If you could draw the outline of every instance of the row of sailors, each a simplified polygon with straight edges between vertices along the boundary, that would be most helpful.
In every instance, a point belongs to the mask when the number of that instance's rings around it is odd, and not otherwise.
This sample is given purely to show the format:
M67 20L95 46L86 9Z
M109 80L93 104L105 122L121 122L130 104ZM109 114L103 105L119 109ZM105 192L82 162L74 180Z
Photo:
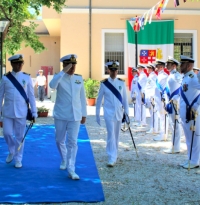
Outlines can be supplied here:
M148 78L144 71L145 66L138 64L137 68L133 68L132 73L134 77L131 84L131 96L134 107L134 119L138 122L137 126L146 126L146 108L148 108L150 112L150 116L151 120L150 125L150 130L146 133L159 134L153 138L156 141L163 141L167 139L168 135L168 124L170 124L172 133L171 140L172 144L170 149L164 150L164 152L172 154L180 152L181 124L183 129L186 140L188 160L180 164L183 168L194 168L199 167L200 159L200 126L195 126L195 124L199 124L200 114L199 116L200 98L200 72L196 74L193 70L198 70L198 68L194 68L194 59L181 55L180 57L181 61L180 63L175 59L169 56L167 61L165 62L157 60L155 64L150 64L146 66ZM165 65L169 73L169 75L164 71ZM180 73L176 70L180 64ZM154 72L156 70L158 74ZM158 133L159 126L160 128Z

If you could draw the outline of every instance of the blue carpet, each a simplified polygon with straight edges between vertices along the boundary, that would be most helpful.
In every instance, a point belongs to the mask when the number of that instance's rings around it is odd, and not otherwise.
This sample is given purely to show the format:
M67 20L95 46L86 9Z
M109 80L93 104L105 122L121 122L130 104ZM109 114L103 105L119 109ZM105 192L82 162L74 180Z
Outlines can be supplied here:
M66 170L60 170L59 168L61 160L55 143L54 132L54 126L50 125L45 125L43 126L34 126L29 132L26 139L24 153L23 164L23 168L19 169L14 168L14 162L7 164L5 163L5 159L8 153L6 144L4 139L0 138L0 203L51 203L58 202L56 203L67 202L95 202L104 201L104 195L101 182L98 174L86 128L83 124L80 127L78 145L79 146L76 164L76 173L80 176L80 180L72 180L68 178L68 174Z

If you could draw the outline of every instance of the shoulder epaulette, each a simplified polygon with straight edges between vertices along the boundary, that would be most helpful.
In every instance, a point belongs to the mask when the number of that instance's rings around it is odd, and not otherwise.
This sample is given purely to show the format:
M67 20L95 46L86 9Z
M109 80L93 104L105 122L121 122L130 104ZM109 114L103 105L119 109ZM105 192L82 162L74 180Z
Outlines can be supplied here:
M78 74L74 74L74 75L81 76L83 75Z
M106 81L108 79L102 79L104 80L100 81L102 83Z
M193 78L195 76L193 74L189 74L189 77Z
M25 72L23 72L23 74L29 75L31 75Z
M124 82L126 81L120 78L117 79L122 81Z

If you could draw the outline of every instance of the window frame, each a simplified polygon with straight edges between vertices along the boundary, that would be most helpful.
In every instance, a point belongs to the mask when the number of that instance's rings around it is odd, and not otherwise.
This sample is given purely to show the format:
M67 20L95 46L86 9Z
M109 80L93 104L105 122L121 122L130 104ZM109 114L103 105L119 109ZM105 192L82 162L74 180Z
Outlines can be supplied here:
M127 60L128 62L127 53L127 43L128 45L127 38L127 33L126 29L102 29L102 64L101 68L102 72L101 71L102 75L102 78L108 78L109 76L109 74L105 74L105 45L105 33L123 33L124 35L124 75L117 74L119 75L116 75L120 78L126 78L128 77L128 73Z
M197 30L174 30L174 33L189 33L193 35L192 39L193 43L192 41L193 45L193 52L192 50L193 54L193 58L195 61L194 66L195 68L198 64L198 60L197 49Z

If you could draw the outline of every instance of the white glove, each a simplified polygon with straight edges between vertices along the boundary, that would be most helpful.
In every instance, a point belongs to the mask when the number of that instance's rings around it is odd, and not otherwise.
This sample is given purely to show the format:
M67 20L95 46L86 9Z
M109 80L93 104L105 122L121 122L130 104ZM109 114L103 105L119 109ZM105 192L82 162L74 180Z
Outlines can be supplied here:
M100 120L100 116L98 114L96 117L96 122L101 126Z

